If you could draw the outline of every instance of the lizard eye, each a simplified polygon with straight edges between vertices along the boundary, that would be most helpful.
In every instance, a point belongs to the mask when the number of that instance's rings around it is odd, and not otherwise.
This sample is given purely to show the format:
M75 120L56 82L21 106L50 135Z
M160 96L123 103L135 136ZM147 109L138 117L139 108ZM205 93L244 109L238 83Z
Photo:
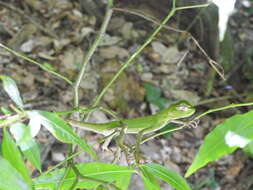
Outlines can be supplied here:
M184 112L188 111L190 107L188 106L190 105L182 104L180 105L179 105L175 108L179 111L183 111Z

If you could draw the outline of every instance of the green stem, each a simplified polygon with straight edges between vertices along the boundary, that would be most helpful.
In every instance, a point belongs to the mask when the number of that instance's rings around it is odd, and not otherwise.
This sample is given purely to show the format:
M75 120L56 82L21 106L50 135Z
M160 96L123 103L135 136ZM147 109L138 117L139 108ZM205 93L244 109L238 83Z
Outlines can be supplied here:
M56 188L54 189L59 190L60 190L62 185L63 185L64 180L70 171L71 167L66 167L64 172L62 176L57 184Z
M106 13L105 18L102 25L100 30L94 42L90 48L89 49L86 55L82 64L81 70L80 71L74 84L75 99L74 104L75 107L78 107L79 103L79 101L78 90L82 79L83 79L87 65L89 62L94 53L98 46L105 33L110 20L113 12L113 9L109 7L108 6ZM111 1L110 4L112 3Z
M4 48L4 49L18 57L19 57L25 60L38 66L42 69L50 73L63 80L69 84L72 85L72 81L71 81L66 77L58 73L47 68L47 67L40 63L28 57L9 48L1 43L0 42L0 47Z
M207 4L194 5L188 6L176 7L176 10L180 10L189 9L197 8L206 7L210 5L209 3L205 3Z
M211 109L203 113L198 115L199 116L194 117L193 120L195 120L199 119L204 116L210 113L211 113L219 111L228 109L233 108L247 106L252 106L253 104L253 102L248 102L246 103L232 104L225 106L217 108Z
M185 127L185 125L182 125L173 129L169 129L165 131L160 132L149 136L143 139L140 144L142 144L154 138L168 133L171 132L179 130Z
M113 11L109 6L108 6L106 10L106 14L100 30L95 40L92 45L89 49L83 61L80 72L79 72L76 80L75 81L73 86L74 90L74 108L78 108L79 106L79 94L78 92L81 81L83 79L86 69L87 66L90 60L98 46L100 42L103 37L108 25L112 15ZM68 147L68 157L70 157L73 153L73 147L74 146L70 145ZM68 169L70 166L70 164L71 160L66 161L69 163L67 167ZM109 5L112 5L112 1L108 1ZM63 177L62 182L64 179ZM94 107L93 105L92 107Z

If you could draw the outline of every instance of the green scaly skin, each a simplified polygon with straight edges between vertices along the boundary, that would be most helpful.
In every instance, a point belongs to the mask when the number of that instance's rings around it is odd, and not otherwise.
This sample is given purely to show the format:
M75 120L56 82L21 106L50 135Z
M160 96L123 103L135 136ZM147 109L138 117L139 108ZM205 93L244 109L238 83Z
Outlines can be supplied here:
M170 105L168 108L164 109L153 115L142 117L131 119L123 120L119 121L119 120L103 123L92 123L84 122L68 119L67 121L70 125L98 133L102 133L109 132L122 127L122 123L127 128L126 131L127 134L131 133L135 134L136 133L144 132L142 133L145 134L153 132L158 130L162 128L170 122L179 119L191 116L195 111L195 108L190 104L186 101L180 101L180 102Z

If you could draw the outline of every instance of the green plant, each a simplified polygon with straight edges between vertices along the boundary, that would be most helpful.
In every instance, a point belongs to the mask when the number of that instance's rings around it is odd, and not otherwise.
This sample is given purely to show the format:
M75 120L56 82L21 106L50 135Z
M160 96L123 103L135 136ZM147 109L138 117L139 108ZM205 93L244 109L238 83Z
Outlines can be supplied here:
M79 96L78 91L81 81L84 76L86 67L95 50L104 34L113 12L113 2L109 0L105 18L100 31L94 43L87 53L76 80L74 82L65 77L46 65L37 62L1 44L0 47L40 67L44 70L63 80L73 87L74 101L74 108L57 112L50 112L43 110L25 110L23 101L14 80L5 75L0 75L0 78L4 89L15 104L10 106L10 110L2 106L1 110L3 114L0 118L0 126L3 130L3 138L1 144L0 167L0 180L1 178L0 188L5 190L12 189L75 189L79 188L86 189L127 189L131 176L135 173L139 175L143 181L145 189L160 189L157 178L167 183L177 190L186 190L191 189L184 178L180 176L173 171L161 165L153 163L147 164L140 164L138 159L127 167L114 164L110 164L98 162L96 154L93 150L91 145L89 145L75 133L65 120L59 115L76 113L82 116L87 116L90 111L97 109L103 96L120 75L147 45L153 40L156 35L164 26L169 19L179 10L208 6L208 4L182 7L176 7L176 0L173 0L173 7L169 14L150 36L122 66L116 74L97 96L89 107L81 107L79 104ZM226 120L207 135L195 159L185 175L187 177L208 163L217 159L226 154L231 153L238 148L243 148L251 142L253 138L252 117L253 111L243 114L234 116ZM66 159L48 170L42 173L39 147L34 137L39 133L41 125L47 129L54 137L63 142L73 145L79 145L83 150L79 152L73 152L71 145ZM233 104L223 107L209 110L192 118L189 122L189 126L205 115L214 112L236 107L253 105L253 103L246 103L242 104ZM88 153L95 161L90 163L73 163L73 158L84 151ZM187 125L184 124L178 127L172 126L168 129L157 134L138 139L140 144L145 142L157 136L168 132L185 128ZM24 163L24 159L28 160L37 168L40 173L39 177L33 178L31 177ZM162 106L164 101L160 96L159 90L155 93L156 99L148 98L150 102ZM138 153L138 145L130 147L130 151ZM101 108L115 117L117 116L111 111ZM97 143L100 143L106 139L105 137ZM123 150L127 147L122 147L119 141L119 145ZM124 129L119 132L124 135ZM151 88L146 85L146 89ZM59 167L65 164L63 168Z

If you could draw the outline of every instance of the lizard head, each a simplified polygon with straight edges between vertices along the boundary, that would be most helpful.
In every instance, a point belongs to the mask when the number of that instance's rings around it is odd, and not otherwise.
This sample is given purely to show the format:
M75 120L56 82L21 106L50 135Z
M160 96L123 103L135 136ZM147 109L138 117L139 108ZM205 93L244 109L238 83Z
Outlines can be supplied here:
M172 117L174 119L178 119L191 116L195 111L195 109L191 104L184 100L178 102L174 104L173 104L169 107L169 111L170 117Z

